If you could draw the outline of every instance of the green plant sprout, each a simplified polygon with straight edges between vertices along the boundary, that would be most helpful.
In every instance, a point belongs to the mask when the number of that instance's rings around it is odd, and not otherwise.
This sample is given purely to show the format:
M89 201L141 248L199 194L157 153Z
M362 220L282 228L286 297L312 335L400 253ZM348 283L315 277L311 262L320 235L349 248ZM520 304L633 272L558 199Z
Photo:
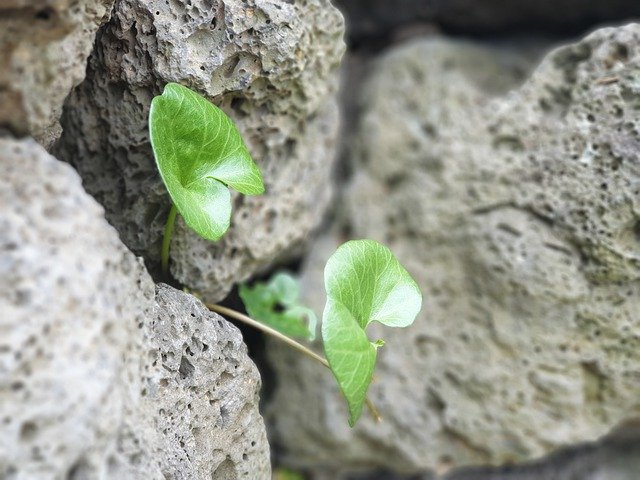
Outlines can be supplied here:
M316 333L317 318L313 310L298 303L299 289L298 282L290 275L284 272L280 272L273 276L268 283L257 283L250 287L245 284L240 285L239 294L249 315L254 318L259 318L261 322L272 327L282 333L291 337L308 339L314 341Z
M246 195L258 195L264 192L262 176L243 141L238 129L223 111L190 89L175 83L168 83L165 87L163 93L152 100L149 117L150 140L159 172L173 203L166 224L161 255L163 273L168 271L170 242L177 213L181 215L188 226L205 239L215 241L222 237L229 227L231 212L231 202L230 187Z
M326 357L349 406L349 423L352 427L359 418L373 372L377 355L377 349L385 344L381 339L371 343L366 334L366 327L375 321L390 327L406 327L413 323L421 308L422 296L417 284L388 248L373 240L353 240L342 244L329 259L324 269L324 280L327 298L323 314L322 335Z
M295 279L288 274L279 273L268 282L240 286L240 294L249 316L223 306L204 303L210 310L246 323L288 344L331 370L347 402L349 413L349 425L353 427L359 418L365 403L378 421L380 416L375 407L366 397L377 358L377 349L385 344L382 340L370 341L366 333L367 326L374 321L392 327L405 327L412 324L421 308L422 297L417 284L388 248L373 240L353 240L342 244L329 259L324 269L324 280L327 297L321 331L326 359L290 337L298 337L314 340L316 328L316 316L310 309L298 303L299 288ZM162 266L165 273L168 269L170 241L177 213L181 214L186 224L202 237L212 241L218 240L230 225L231 204L229 187L248 195L257 195L264 192L262 177L236 127L224 112L193 91L174 83L168 83L162 94L152 100L149 123L151 143L161 177L173 202L165 228L162 250Z

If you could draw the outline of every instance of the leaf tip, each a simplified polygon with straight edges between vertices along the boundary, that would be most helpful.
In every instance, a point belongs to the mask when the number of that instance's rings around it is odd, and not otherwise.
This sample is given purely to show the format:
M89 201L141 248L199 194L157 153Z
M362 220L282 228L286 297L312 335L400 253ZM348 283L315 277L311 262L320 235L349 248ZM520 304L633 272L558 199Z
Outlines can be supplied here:
M354 428L360 416L360 414L355 414L351 413L349 416L348 423L350 428Z

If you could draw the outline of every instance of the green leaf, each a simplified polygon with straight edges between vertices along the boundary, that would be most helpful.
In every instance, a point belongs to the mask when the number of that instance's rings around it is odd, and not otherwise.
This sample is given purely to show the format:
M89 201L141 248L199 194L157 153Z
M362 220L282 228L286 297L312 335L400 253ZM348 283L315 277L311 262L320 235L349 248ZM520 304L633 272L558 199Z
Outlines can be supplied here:
M297 282L292 276L285 273L278 273L267 283L257 283L250 287L244 284L239 287L239 294L250 316L288 336L313 340L315 336L317 317L311 309L297 303L299 294L299 287Z
M404 327L412 324L421 308L422 296L416 283L388 248L372 240L354 240L341 245L327 262L324 273L327 301L323 315L322 334L326 357L348 404L349 410L349 423L352 427L360 416L375 365L377 349L385 343L380 340L370 342L364 329L374 320L391 327Z
M285 468L280 467L274 470L274 480L305 480L305 477L301 473Z
M190 89L175 83L168 83L161 96L157 96L152 100L149 120L150 138L159 172L173 202L189 227L207 240L218 240L229 228L231 211L230 187L245 195L257 195L264 192L262 177L241 137L237 128L223 111Z

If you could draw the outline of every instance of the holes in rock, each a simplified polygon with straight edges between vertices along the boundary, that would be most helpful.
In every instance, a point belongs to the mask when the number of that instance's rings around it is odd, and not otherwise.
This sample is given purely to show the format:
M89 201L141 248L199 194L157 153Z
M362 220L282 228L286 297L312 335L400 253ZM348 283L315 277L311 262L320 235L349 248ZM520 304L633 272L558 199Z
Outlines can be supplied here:
M446 408L446 404L443 400L440 395L433 391L434 390L429 389L427 393L427 402L430 407L437 412L440 413L444 412Z
M231 104L230 105L232 109L236 111L240 109L244 103L244 99L239 97L236 97L231 100Z
M18 382L13 382L10 387L12 391L18 391L23 389L24 387L24 383L17 381Z
M389 176L385 181L386 186L390 189L394 189L398 188L401 184L408 180L407 174L403 173L400 173Z
M629 56L629 50L627 46L623 44L618 44L615 46L615 50L613 56L618 60L623 61L623 62L628 60Z
M182 355L180 364L179 371L180 376L183 380L191 376L195 370L195 368L184 355L183 357Z
M639 220L637 221L636 221L633 227L633 232L635 240L640 243L640 220Z
M223 406L221 406L220 409L220 415L222 424L226 424L228 422L229 418L229 410L227 407Z
M437 133L435 126L433 124L426 122L425 122L421 125L421 129L424 133L426 135L430 137L435 137Z
M20 433L20 440L27 442L31 441L37 434L38 428L34 422L27 421L21 426Z
M275 221L277 217L277 214L275 210L268 210L266 213L266 230L269 234L276 230L275 229Z
M45 21L49 20L55 15L55 11L51 8L44 8L35 13L35 17L36 19Z
M238 473L233 462L227 457L215 470L211 472L211 479L213 480L217 479L234 480L238 480Z
M504 149L510 151L524 151L525 147L522 141L519 137L511 135L498 135L493 140L493 148L498 149Z
M74 464L69 471L66 477L67 480L83 480L91 477L91 469L86 460L82 459Z

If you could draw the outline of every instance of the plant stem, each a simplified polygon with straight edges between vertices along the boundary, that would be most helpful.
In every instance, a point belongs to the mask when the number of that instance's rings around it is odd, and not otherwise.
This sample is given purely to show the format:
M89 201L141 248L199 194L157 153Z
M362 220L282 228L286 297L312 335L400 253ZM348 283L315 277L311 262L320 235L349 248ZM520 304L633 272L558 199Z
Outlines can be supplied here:
M215 304L204 303L206 307L214 312L234 318L282 341L295 349L314 359L326 367L330 368L328 361L308 348L283 334L272 328L241 313L229 308Z
M170 246L171 242L171 238L173 233L175 221L177 214L177 210L176 205L172 204L165 226L162 245L161 260L161 265L163 274L168 274L169 256Z
M257 329L271 336L280 340L304 354L312 358L330 370L330 366L327 360L310 349L272 328L262 323L255 320L248 316L229 308L220 305L205 303L205 306L210 310L223 315L233 318ZM380 422L382 418L379 412L371 400L367 397L365 400L369 410L376 422Z

